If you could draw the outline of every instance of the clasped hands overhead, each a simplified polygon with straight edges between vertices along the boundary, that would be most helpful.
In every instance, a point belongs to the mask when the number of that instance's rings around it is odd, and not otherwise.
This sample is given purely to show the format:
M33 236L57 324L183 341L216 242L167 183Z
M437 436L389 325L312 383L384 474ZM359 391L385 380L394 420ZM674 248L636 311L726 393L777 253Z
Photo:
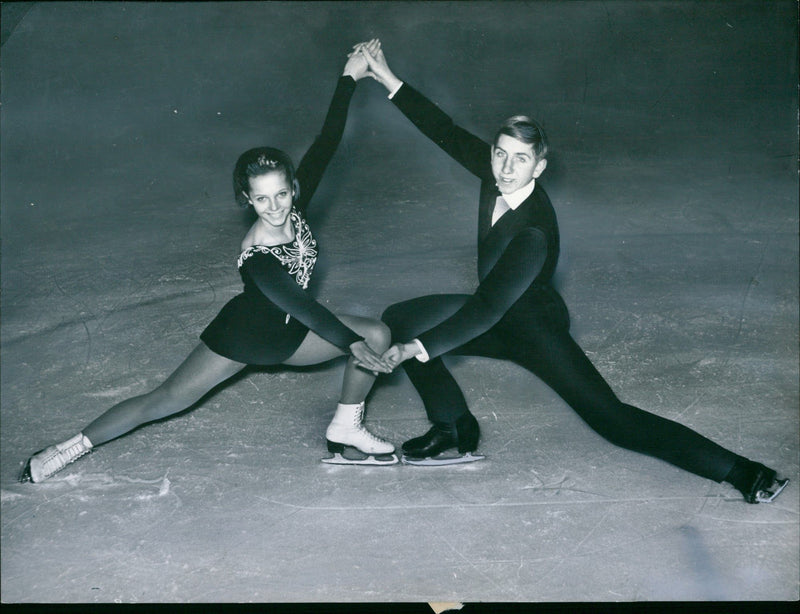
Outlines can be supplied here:
M390 69L383 53L379 39L375 38L368 41L357 43L349 54L344 73L357 81L362 78L370 77L391 89L400 82ZM375 374L382 373L390 373L403 362L420 354L420 350L417 344L413 342L405 343L396 343L383 353L379 355L371 349L365 341L353 343L350 347L356 365Z

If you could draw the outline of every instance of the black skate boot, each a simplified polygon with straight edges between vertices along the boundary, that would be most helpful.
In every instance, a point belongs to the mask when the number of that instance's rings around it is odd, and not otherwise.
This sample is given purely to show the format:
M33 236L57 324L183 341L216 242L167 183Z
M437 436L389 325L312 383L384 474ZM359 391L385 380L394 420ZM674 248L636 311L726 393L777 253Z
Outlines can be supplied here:
M739 457L724 480L732 485L741 492L746 502L752 504L772 502L788 484L789 480L778 478L777 472L762 464L743 457Z
M788 479L779 479L775 471L757 462L757 469L755 477L751 486L746 491L742 491L746 501L751 504L772 502L781 492L785 488L789 481Z
M434 422L433 426L426 434L403 443L403 455L401 460L404 464L428 466L446 465L473 462L484 459L484 456L473 454L477 447L480 434L478 422L472 414L467 412L454 423L448 423ZM454 448L458 449L458 455L443 454Z

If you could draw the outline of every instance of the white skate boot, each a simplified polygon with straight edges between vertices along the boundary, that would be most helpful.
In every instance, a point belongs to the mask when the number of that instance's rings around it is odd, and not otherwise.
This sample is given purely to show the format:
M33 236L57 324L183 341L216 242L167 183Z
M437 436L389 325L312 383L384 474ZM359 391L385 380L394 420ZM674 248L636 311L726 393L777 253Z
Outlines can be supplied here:
M322 459L322 462L330 464L365 465L391 465L399 462L393 445L369 432L363 425L364 402L357 404L338 404L334 417L327 429L326 434L328 451L332 453L332 457ZM357 459L348 458L342 455L346 447L353 447L365 456Z
M82 456L90 452L93 446L90 440L81 432L73 437L61 443L46 448L30 457L19 479L20 482L29 482L38 483L48 478Z

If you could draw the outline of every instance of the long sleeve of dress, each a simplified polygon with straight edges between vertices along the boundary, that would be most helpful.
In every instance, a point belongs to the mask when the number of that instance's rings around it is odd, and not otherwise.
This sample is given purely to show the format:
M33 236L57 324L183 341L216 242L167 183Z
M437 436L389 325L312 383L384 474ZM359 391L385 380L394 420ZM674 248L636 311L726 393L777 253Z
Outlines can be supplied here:
M530 286L541 271L547 256L547 242L544 232L530 226L514 236L494 266L481 281L477 289L457 312L439 324L418 336L431 359L452 350L484 333L497 323Z
M357 83L349 76L341 76L338 82L321 131L302 159L296 170L296 177L300 186L300 195L294 204L297 209L304 212L340 142L344 132L350 102Z
M272 255L257 253L249 257L242 265L243 270L265 296L280 309L296 319L325 340L346 351L352 343L363 339L346 326L331 312L318 302L295 281Z
M480 178L484 178L491 173L490 154L490 145L475 135L455 124L451 118L432 102L410 85L404 83L391 100L405 116L424 134L469 171Z

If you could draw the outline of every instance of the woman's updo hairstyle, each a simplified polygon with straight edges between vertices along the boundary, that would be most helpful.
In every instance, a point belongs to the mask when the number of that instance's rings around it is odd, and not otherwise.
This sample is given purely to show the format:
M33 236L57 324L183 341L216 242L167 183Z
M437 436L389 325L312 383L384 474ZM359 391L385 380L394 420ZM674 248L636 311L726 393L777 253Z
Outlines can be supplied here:
M269 147L261 147L248 150L241 154L236 163L233 173L233 185L236 202L243 208L247 208L250 204L246 196L250 189L249 178L273 172L282 172L293 189L295 200L299 195L299 186L296 180L294 166L289 156L284 152L278 149Z

